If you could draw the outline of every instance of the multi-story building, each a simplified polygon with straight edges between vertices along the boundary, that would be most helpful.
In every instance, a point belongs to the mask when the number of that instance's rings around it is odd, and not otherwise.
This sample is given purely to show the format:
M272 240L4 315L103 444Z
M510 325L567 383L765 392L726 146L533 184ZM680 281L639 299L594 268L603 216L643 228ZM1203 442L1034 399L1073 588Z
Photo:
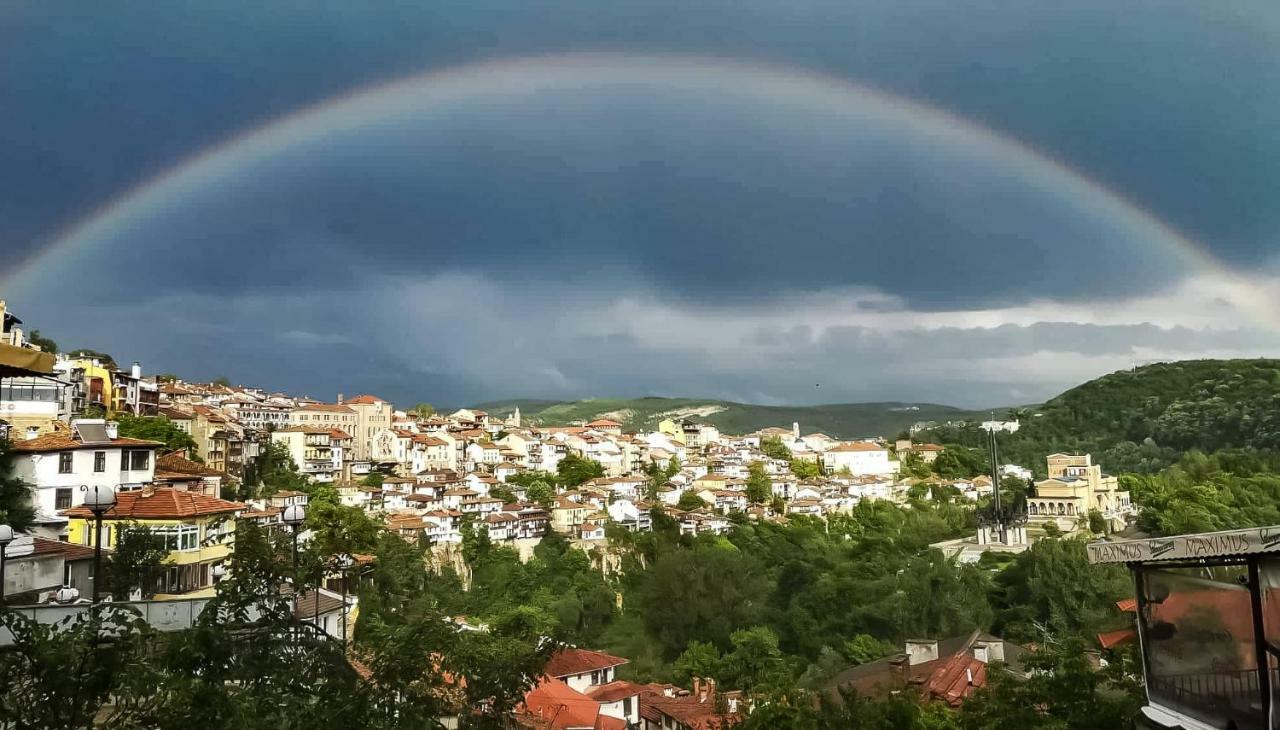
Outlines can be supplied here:
M0 380L0 418L8 423L14 434L25 435L31 428L38 434L53 433L55 421L70 418L69 399L64 395L71 384L54 379L30 376L26 377L6 378Z
M112 371L112 395L110 411L114 413L129 413L136 416L153 416L158 412L160 405L160 392L157 383L143 378L141 364L135 361L128 371L120 370Z
M103 515L102 544L104 548L114 548L126 523L144 526L164 539L169 552L164 569L151 587L159 601L169 598L191 598L214 594L213 568L229 558L233 548L237 513L245 509L245 505L194 492L148 486L140 490L117 494L117 504ZM88 509L81 506L67 511L66 516L70 519L68 541L74 544L91 545L94 517Z
M1034 496L1027 498L1028 527L1043 529L1045 524L1053 521L1061 532L1072 532L1078 529L1091 511L1097 510L1113 529L1123 529L1127 522L1127 518L1135 513L1128 491L1120 491L1117 477L1102 473L1100 465L1093 464L1090 454L1069 454L1055 453L1047 457L1047 478L1034 483Z
M274 399L269 399L264 401L256 401L233 403L228 404L227 408L244 427L259 431L267 431L285 427L290 425L290 416L293 409L292 405L285 401Z
M864 442L841 443L829 449L822 455L826 470L830 473L842 473L846 471L853 476L886 476L896 474L899 466L898 462L890 459L888 448L878 443Z
M357 411L347 406L338 404L318 403L299 404L288 413L288 425L295 426L309 426L340 429L354 437L359 423Z
M360 461L372 460L373 440L380 430L391 429L394 412L393 404L368 394L345 400L339 395L339 403L356 411L357 421L352 429L346 429L353 437L353 459Z
M287 447L290 457L301 472L320 482L332 482L341 472L341 465L335 469L332 448L333 437L332 428L318 425L308 426L299 425L287 427L271 433L272 442L283 444Z
M68 519L59 513L83 504L85 487L108 486L120 492L138 490L153 482L157 453L163 444L159 442L119 437L114 424L100 419L81 419L72 422L71 429L12 441L11 446L16 455L13 475L32 486L31 501L36 510L37 534L57 539L65 538Z

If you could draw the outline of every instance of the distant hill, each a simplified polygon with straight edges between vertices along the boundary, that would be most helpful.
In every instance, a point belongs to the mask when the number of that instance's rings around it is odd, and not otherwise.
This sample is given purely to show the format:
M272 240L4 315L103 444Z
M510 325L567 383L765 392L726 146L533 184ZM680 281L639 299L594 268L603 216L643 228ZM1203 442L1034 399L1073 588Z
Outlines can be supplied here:
M1070 389L1037 407L1017 409L1024 427L1015 435L1002 437L1003 456L1042 470L1044 455L1057 451L1093 453L1107 469L1117 472L1155 471L1177 459L1180 454L1194 449L1206 452L1237 448L1280 449L1280 359L1237 359L1184 361L1153 364L1105 375ZM975 429L939 429L926 435L937 440L978 445L980 436Z
M476 406L492 413L505 415L518 406L524 419L546 424L584 423L599 418L617 420L632 429L653 429L661 419L685 417L695 421L709 423L727 433L742 434L770 426L790 427L793 422L799 423L802 433L822 432L837 438L880 436L891 437L919 421L942 421L971 418L982 414L939 404L892 402L837 404L809 406L765 406L718 400L646 397L635 399L595 399L576 401L507 400L486 403Z

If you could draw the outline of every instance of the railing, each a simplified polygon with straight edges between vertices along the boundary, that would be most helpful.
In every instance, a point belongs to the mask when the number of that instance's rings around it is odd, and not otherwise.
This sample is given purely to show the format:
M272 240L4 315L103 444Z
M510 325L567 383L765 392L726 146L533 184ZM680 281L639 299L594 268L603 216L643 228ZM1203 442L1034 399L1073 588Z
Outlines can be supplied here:
M128 601L105 603L99 605L126 609L136 613L151 626L161 631L177 631L191 628L206 606L212 599L208 597L159 601ZM7 609L43 624L54 624L86 612L92 608L91 604L80 603L68 605L51 604L16 606ZM0 647L9 646L14 643L13 635L6 629L0 626Z
M1155 703L1211 723L1234 720L1240 728L1265 728L1265 719L1261 705L1258 670L1253 669L1181 675L1149 676L1148 681L1151 700ZM1273 687L1279 678L1273 668L1270 675Z

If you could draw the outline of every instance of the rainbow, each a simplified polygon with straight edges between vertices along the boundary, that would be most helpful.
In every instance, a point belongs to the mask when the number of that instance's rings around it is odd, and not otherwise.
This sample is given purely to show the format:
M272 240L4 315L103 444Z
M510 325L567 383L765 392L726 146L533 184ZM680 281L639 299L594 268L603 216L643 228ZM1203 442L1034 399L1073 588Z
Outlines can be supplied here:
M58 235L26 263L0 281L9 286L96 241L124 232L139 218L183 200L187 196L233 178L245 166L298 145L409 114L488 97L509 99L550 90L574 89L599 84L644 84L695 90L731 90L785 105L804 105L848 114L869 115L1010 167L1033 184L1044 187L1082 213L1111 220L1199 271L1231 280L1238 304L1247 316L1270 329L1280 330L1280 322L1271 296L1247 278L1222 266L1200 245L1129 200L1044 153L946 111L843 79L804 70L704 56L613 53L579 53L494 60L420 74L369 88L359 88L259 126L208 149L114 199Z

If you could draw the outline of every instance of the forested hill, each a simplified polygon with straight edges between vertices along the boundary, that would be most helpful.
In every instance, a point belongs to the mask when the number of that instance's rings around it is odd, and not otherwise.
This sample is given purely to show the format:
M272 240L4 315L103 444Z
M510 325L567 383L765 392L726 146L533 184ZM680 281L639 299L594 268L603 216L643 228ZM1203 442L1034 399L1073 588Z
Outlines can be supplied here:
M823 432L838 439L873 436L893 436L918 421L946 421L974 417L973 412L939 404L891 402L838 404L810 406L765 406L717 400L648 397L635 399L595 399L567 402L520 400L493 402L477 406L492 413L505 415L518 405L526 421L550 424L564 424L606 418L621 422L628 428L653 429L661 419L683 417L712 424L727 433L742 434L770 426L790 427L793 422L799 423L803 433Z
M1005 457L1042 469L1044 455L1057 451L1091 452L1112 472L1155 472L1189 450L1212 452L1227 449L1280 449L1280 359L1241 359L1237 360L1201 360L1154 364L1106 375L1066 391L1041 406L1018 410L1024 427L1017 434L1001 439ZM954 429L941 429L928 435L943 440L970 442L976 433L961 433Z

